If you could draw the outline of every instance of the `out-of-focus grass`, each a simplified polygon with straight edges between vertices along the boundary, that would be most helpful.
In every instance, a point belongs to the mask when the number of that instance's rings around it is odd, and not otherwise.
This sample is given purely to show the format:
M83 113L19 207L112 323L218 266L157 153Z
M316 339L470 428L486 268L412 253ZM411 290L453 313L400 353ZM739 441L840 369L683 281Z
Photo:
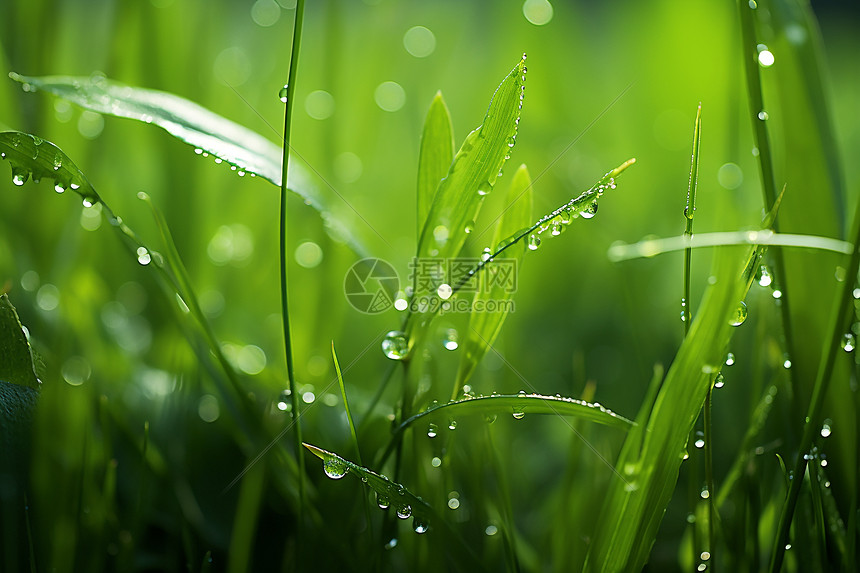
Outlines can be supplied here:
M602 4L553 2L553 20L539 27L523 18L522 3L438 2L416 5L338 1L308 5L292 145L323 180L322 190L376 255L394 263L404 281L414 248L415 177L423 118L436 90L442 90L453 118L453 138L460 142L486 110L488 92L522 52L529 53L528 91L513 160L527 164L535 184L535 212L546 212L588 187L607 167L633 155L639 160L618 191L604 198L597 219L573 227L532 256L519 278L516 305L495 345L503 357L489 352L471 382L475 391L517 393L527 380L545 394L594 392L595 399L631 419L638 410L656 362L669 365L680 343L680 255L611 265L604 255L612 241L677 234L682 218L675 204L687 181L693 104L703 101L709 126L702 142L696 231L755 229L761 220L761 198L740 59L739 23L733 3L626 2ZM295 550L290 486L273 474L286 474L284 453L270 455L265 473L221 494L247 461L235 443L236 430L221 403L216 421L211 376L201 368L156 284L104 228L91 231L78 203L45 185L16 188L4 176L0 181L0 285L11 280L11 295L43 364L31 514L39 567L69 570L116 564L117 568L197 569L209 550L222 567L238 522L237 502L257 493L261 509L253 549L255 567L278 562ZM12 81L0 81L0 127L44 135L70 155L118 213L149 242L159 233L135 196L145 190L164 214L205 312L260 400L272 402L261 423L274 435L289 421L280 394L285 389L277 283L277 196L265 182L238 178L149 126L86 114L45 95L24 94ZM0 27L0 67L29 75L87 75L96 70L125 83L178 93L278 141L292 11L280 8L278 21L267 28L254 23L251 3L172 1L7 3ZM793 3L758 3L773 16L760 29L776 63L762 71L778 163L777 184L787 183L786 204L805 230L836 238L849 223L836 203L812 219L808 208L833 189L827 162L841 162L848 205L856 198L859 170L849 154L860 146L860 83L855 70L857 11L822 12L825 92L815 94L791 43ZM297 382L316 399L305 415L305 440L343 454L352 451L329 353L334 339L354 413L363 413L387 366L377 338L400 323L393 310L379 316L360 315L346 303L341 286L355 255L325 234L313 210L292 199L290 276ZM577 533L565 540L570 563L582 562L611 467L622 438L596 427L574 425L593 451L560 420L497 420L490 428L510 487L517 553L524 569L538 569L560 526ZM749 320L734 337L735 362L714 399L714 464L718 486L734 459L756 405L771 384L780 390L750 462L768 486L779 483L774 451L790 457L799 430L784 375L779 316L768 288L752 285ZM464 419L448 439L442 468L427 466L440 447L417 431L412 448L428 502L442 510L457 491L458 509L445 509L462 537L483 547L491 568L504 568L500 528L502 507L493 498L502 489L483 441L482 421ZM362 486L329 481L312 473L319 511L312 519L325 564L375 563L378 539L363 531ZM804 294L804 289L835 288L836 255L785 253L796 260L789 296L809 301L810 323L831 309L826 295ZM773 536L775 493L742 479L740 497L729 497L726 519L764 516L759 531L763 552ZM686 508L672 502L650 559L655 570L676 567ZM375 452L387 442L393 394L386 394L374 420L356 419L363 452ZM425 548L406 530L397 549L384 553L395 567L446 562ZM849 488L852 461L836 462L857 447L852 429L837 426L829 469ZM418 24L432 30L436 48L426 57L415 57L404 48L404 34ZM813 141L824 106L831 108L833 145ZM457 364L439 350L437 375L448 390ZM492 237L484 217L466 247L478 252ZM555 503L559 486L585 497L565 500L566 514ZM801 385L813 382L816 360L797 370ZM695 272L691 296L697 303L708 274ZM483 214L499 213L505 197L491 194ZM821 341L804 338L805 322L795 339L819 353ZM782 212L779 220L791 230L791 213ZM704 252L694 268L710 268Z

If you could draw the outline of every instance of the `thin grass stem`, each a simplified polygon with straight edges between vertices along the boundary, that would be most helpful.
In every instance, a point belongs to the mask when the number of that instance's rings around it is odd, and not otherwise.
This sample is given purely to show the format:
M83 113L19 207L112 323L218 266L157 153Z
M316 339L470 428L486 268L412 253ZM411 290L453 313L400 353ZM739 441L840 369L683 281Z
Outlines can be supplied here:
M283 140L283 156L280 201L280 224L279 247L281 306L285 356L289 388L291 392L292 414L294 422L294 432L295 454L298 458L299 472L298 480L299 500L298 522L300 531L304 520L305 488L305 465L302 444L302 434L299 393L295 382L288 305L288 275L287 242L288 231L287 208L288 170L292 116L298 64L298 59L303 22L304 0L297 1L288 77Z

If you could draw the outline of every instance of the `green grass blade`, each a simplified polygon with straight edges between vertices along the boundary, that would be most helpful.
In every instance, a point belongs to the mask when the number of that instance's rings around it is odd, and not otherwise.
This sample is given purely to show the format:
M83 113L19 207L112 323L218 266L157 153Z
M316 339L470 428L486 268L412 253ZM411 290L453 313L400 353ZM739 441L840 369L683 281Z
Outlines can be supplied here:
M255 534L259 515L265 490L265 482L266 468L264 464L258 464L246 473L243 479L238 498L230 542L227 567L228 573L239 573L253 569L252 565Z
M88 110L112 116L131 119L160 127L175 137L195 148L199 154L208 154L235 167L238 174L258 175L279 187L281 183L282 148L255 132L221 116L191 101L167 92L125 85L97 75L90 77L51 76L30 77L11 72L10 78L21 83L28 92L41 90L76 104ZM318 211L326 226L340 234L358 254L366 253L366 249L331 212L314 185L308 172L300 165L294 163L289 170L290 190L301 196L304 201Z
M102 200L84 175L62 150L51 142L30 134L14 131L0 132L0 158L8 160L11 166L13 184L22 186L30 177L35 183L44 178L55 180L55 191L62 193L69 188L82 196L85 205L91 205Z
M450 258L458 256L467 236L465 229L476 217L484 196L491 191L515 141L522 104L526 69L524 57L503 80L494 94L482 124L469 134L454 158L447 175L438 188L420 237L417 252L419 258L439 257Z
M8 294L4 293L0 296L0 381L38 390L41 385L36 375L29 343L24 332L16 311L9 299Z
M741 299L744 285L737 259L725 253L719 253L715 274L717 282L706 291L702 304L657 396L646 425L635 426L628 435L617 463L618 472L624 479L614 479L611 483L586 561L585 571L639 571L646 563L661 520L676 484L687 438L722 362L725 348L733 332L727 320Z
M470 317L467 336L462 349L463 353L461 358L452 396L455 398L498 335L508 313L508 306L504 303L510 300L514 294L504 281L494 280L489 278L483 288L478 288L471 308L485 308L484 303L491 300L497 302L499 310L495 312L481 311L473 311ZM525 165L521 165L513 177L506 199L507 207L497 225L494 233L493 244L497 244L504 238L527 226L532 219L533 192L531 179ZM513 262L513 269L509 264L505 267L491 266L488 272L504 268L511 272L519 272L525 248L521 248L507 254L507 260Z
M424 227L437 190L440 186L441 181L447 174L452 162L454 154L454 148L453 129L449 111L440 92L437 92L428 111L424 125L421 139L419 155L417 193L417 231L419 240L421 232Z
M420 535L432 529L442 534L449 543L459 545L462 551L457 554L463 560L459 563L467 571L485 571L484 566L471 549L434 508L400 484L367 468L360 466L333 453L304 442L306 448L323 461L324 470L327 476L333 479L340 479L350 472L359 478L363 484L374 491L381 509L393 508L401 519L413 518L413 529Z
M632 421L609 410L597 403L590 403L572 398L534 394L527 394L523 392L518 394L471 397L434 406L405 420L396 431L401 432L419 420L425 419L429 421L443 415L452 420L464 415L481 415L491 418L500 415L520 419L527 414L550 414L562 416L570 416L613 427L627 429L633 425Z
M356 451L356 458L359 464L363 465L354 421L351 413L341 370L335 349L334 341L331 346L333 360L340 389L342 397L344 402L344 406L351 435L352 440Z

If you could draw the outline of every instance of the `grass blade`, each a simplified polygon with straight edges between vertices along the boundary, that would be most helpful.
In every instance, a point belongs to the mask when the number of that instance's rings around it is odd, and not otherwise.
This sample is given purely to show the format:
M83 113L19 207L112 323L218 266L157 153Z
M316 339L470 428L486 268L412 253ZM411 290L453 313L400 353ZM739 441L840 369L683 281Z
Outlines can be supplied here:
M420 237L417 252L419 258L439 257L452 258L458 255L466 239L465 227L474 221L483 199L492 189L516 139L517 127L521 111L526 69L524 57L504 79L494 94L482 124L469 134L454 158L447 175L438 188Z
M646 424L634 427L628 435L616 466L623 479L612 480L586 561L585 571L639 571L646 562L664 512L675 487L686 441L724 356L724 350L733 333L727 319L743 296L744 281L735 258L721 252L717 259L716 283L706 291L702 304L659 392Z
M492 418L498 415L511 416L519 420L527 414L551 414L561 416L570 416L613 427L627 429L633 425L632 421L609 410L597 403L590 403L572 398L534 394L527 394L523 392L518 394L471 397L434 406L405 420L396 431L401 432L421 419L431 420L444 414L450 419L466 415L481 415Z
M513 297L513 290L506 287L506 283L489 277L482 288L478 288L472 305L473 309L486 308L483 303L492 300L499 304L497 312L473 311L470 316L467 337L463 345L463 352L452 395L452 401L457 395L498 335L508 313L508 308L505 303ZM533 192L531 179L525 165L521 165L513 177L506 199L507 207L497 225L494 233L493 244L497 244L504 238L527 226L532 219ZM489 272L507 270L514 273L519 272L525 248L508 253L508 261L513 263L513 268L509 265L491 267Z
M425 121L421 139L419 155L417 192L417 226L418 240L424 227L438 188L442 180L447 174L452 162L454 154L454 144L452 124L450 114L442 96L438 91L432 102Z
M23 85L26 92L41 90L76 104L88 110L112 116L131 119L160 127L175 137L195 148L199 154L213 155L219 163L225 162L235 167L238 174L258 175L277 186L281 185L282 148L264 137L191 101L167 92L125 85L98 75L87 77L53 76L32 77L10 72L9 77ZM326 226L341 236L360 255L367 250L332 213L311 181L310 176L303 167L294 163L289 174L291 185L290 190L301 196L304 201L318 211Z

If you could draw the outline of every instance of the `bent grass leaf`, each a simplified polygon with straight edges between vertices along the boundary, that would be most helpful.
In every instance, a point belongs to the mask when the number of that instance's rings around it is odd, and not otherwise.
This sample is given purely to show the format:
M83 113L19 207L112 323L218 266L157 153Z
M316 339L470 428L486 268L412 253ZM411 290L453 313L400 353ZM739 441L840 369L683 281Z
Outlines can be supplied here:
M28 77L10 71L9 77L23 85L27 92L42 90L95 112L156 125L182 141L194 147L197 152L209 154L235 167L240 175L247 173L259 175L276 186L281 186L282 148L255 132L223 117L189 100L167 92L130 86L109 80L103 76L81 77L57 76ZM290 190L301 196L305 202L319 212L326 226L336 235L342 238L359 254L366 253L365 249L340 221L333 215L312 183L308 172L292 160L289 174Z
M11 166L13 183L19 186L23 185L29 178L37 183L43 178L54 179L56 192L61 193L69 188L82 196L86 204L91 205L102 200L85 176L63 151L51 142L27 133L15 131L0 132L0 158L8 160Z
M507 303L514 295L506 280L486 280L489 285L477 290L473 300L472 309L486 308L485 303L492 300L500 309L494 312L482 311L472 311L468 327L468 335L463 345L463 352L453 392L452 399L456 398L460 388L467 382L476 367L497 337L508 313ZM525 165L521 165L513 177L506 199L507 206L494 232L493 245L498 244L501 239L512 234L528 225L532 218L533 195L531 178ZM507 259L513 265L493 265L487 272L518 272L525 249L520 249L516 252L508 255Z
M483 415L491 418L498 415L511 415L518 419L527 414L552 414L562 416L570 416L613 427L627 429L634 425L632 421L609 410L597 403L591 403L567 397L520 393L512 395L498 395L471 397L432 407L406 420L398 427L397 432L401 432L420 419L431 418L444 414L450 418L454 418L466 415Z
M417 195L417 221L419 240L422 229L425 225L434 198L442 180L447 174L452 162L454 154L454 144L452 124L449 111L440 92L438 91L431 104L424 124L420 146L418 170Z
M476 218L484 196L491 191L514 144L522 105L526 69L524 57L503 80L494 94L482 124L468 135L456 155L444 180L439 184L418 244L417 258L439 257L452 258L458 255L466 239L465 226ZM445 232L435 232L440 226Z

